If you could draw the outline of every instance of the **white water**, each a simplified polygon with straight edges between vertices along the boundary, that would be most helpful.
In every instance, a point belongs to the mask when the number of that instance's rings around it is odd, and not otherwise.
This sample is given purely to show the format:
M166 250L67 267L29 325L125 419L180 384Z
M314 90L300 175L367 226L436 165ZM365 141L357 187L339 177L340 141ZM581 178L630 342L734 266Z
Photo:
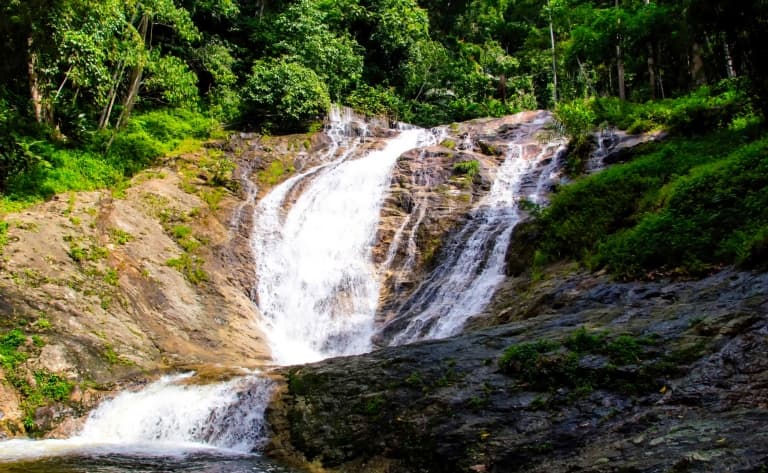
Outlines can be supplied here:
M32 440L16 439L0 443L0 462L68 455L100 456L114 454L147 457L183 457L190 453L203 451L209 454L243 455L261 446L265 439L263 417L274 384L266 378L255 374L221 383L204 385L184 384L190 373L164 377L136 392L125 391L99 405L88 417L80 433L67 439ZM347 138L352 117L349 111L334 109L329 118L330 123L327 133L331 139L331 145L319 159L323 164L290 180L282 188L285 192L281 195L269 196L281 204L292 184L343 161L360 141ZM237 232L243 209L255 201L258 188L251 182L246 188L247 198L245 203L236 209L230 223L230 231ZM351 148L337 158L341 145L347 143ZM364 125L359 128L365 134Z
M312 179L285 216L283 210L285 197L292 188L308 176L299 175L277 186L259 205L252 240L256 264L258 303L264 318L263 324L275 361L281 365L315 361L332 356L361 353L370 351L379 292L379 280L370 256L384 193L388 187L391 169L399 156L409 150L434 140L433 135L424 129L403 129L398 136L387 141L383 149L371 151L357 159L347 161L347 152L331 164L310 171Z
M384 148L350 160L362 144L367 129L362 122L352 126L352 114L334 109L326 132L332 143L319 160L320 164L281 183L257 204L252 246L257 267L256 302L264 315L263 324L276 364L311 362L331 356L369 352L379 294L379 272L372 263L371 252L383 199L393 165L401 154L411 149L436 143L440 133L412 128L387 141ZM211 385L184 385L187 374L163 378L137 392L124 392L93 410L80 434L69 439L40 441L18 440L0 443L0 462L67 454L111 454L174 457L196 450L241 454L257 448L263 440L263 416L273 384L265 378L255 375ZM540 156L530 160L520 158L521 146L512 145L488 196L472 214L471 223L462 231L442 264L408 302L409 326L394 339L395 343L448 336L460 329L465 320L487 304L501 279L504 254L513 228L522 216L517 205L525 177L539 172L530 199L540 203L545 179L556 169L554 162L537 172ZM397 239L407 238L409 256L404 264L412 266L417 228L428 210L425 202L415 201L414 224L401 226ZM256 188L248 189L249 203L256 198ZM295 202L287 202L299 188Z
M395 321L407 320L407 325L392 337L391 344L396 345L408 343L423 339L442 338L459 333L468 318L479 313L487 306L500 282L504 279L504 259L514 226L520 221L522 214L518 204L525 197L535 203L543 203L546 185L552 178L558 164L554 151L561 148L561 143L552 143L544 147L538 155L530 159L523 159L523 146L510 142L505 159L498 171L490 192L472 213L467 224L451 241L442 255L442 262L403 305ZM534 183L532 191L527 196L523 192L523 183L530 180ZM548 158L550 163L540 166L542 160Z
M0 443L0 461L11 461L60 455L104 455L109 454L155 456L183 456L191 452L202 451L229 455L236 454L243 455L262 445L264 434L263 422L265 409L273 388L271 380L256 374L237 378L222 383L205 385L183 384L193 373L161 377L138 392L125 391L99 405L89 416L81 432L72 438L34 441L30 440L13 440Z

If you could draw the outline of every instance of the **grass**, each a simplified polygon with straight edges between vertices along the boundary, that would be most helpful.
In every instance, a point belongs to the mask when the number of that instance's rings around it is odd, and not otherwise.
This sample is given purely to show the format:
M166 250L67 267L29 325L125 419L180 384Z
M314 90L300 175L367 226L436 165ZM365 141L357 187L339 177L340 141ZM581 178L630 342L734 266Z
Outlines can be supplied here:
M178 147L190 147L190 140L195 141L198 149L201 140L216 132L217 126L215 122L199 113L178 109L174 110L159 110L134 116L125 130L116 134L109 150L105 152L106 146L112 137L111 132L94 134L89 141L76 146L28 137L20 138L22 146L32 158L33 163L28 169L9 178L0 202L0 212L15 212L51 197L56 194L71 191L86 191L107 188L120 190L131 176L151 165L160 157L173 151Z
M112 228L110 231L110 236L112 240L116 243L120 245L124 245L134 240L134 236L130 234L130 233L118 228Z
M461 161L454 164L453 169L453 173L457 175L464 175L472 177L479 173L480 165L477 160L469 160L467 161Z
M204 261L200 258L186 252L177 258L169 259L166 264L182 273L189 282L195 285L208 281L208 276L203 267Z
M286 165L282 160L278 159L271 162L265 170L259 171L258 176L257 174L259 184L269 186L273 186L278 183L287 175L295 171L292 165Z

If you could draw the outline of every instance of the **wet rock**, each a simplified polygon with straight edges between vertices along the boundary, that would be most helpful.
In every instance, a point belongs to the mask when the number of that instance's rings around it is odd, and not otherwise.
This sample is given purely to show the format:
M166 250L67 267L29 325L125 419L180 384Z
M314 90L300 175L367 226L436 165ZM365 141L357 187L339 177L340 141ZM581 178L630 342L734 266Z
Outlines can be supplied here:
M768 314L762 308L768 296L744 299L743 294L768 282L768 275L725 271L700 281L617 283L607 278L569 270L537 285L501 293L486 317L492 319L500 307L513 307L504 324L474 331L448 339L383 349L367 355L341 358L280 370L286 382L278 405L268 413L275 436L291 440L281 450L336 471L376 471L362 466L373 461L390 465L393 471L466 472L481 467L493 472L640 471L756 471L768 458ZM543 339L553 344L537 360L539 372L505 371L499 361L508 346L537 343ZM583 352L573 351L568 342L580 327L605 338ZM708 336L700 335L698 326L706 322ZM517 307L535 297L535 307ZM677 298L670 300L660 297L672 290ZM626 318L629 307L635 314Z

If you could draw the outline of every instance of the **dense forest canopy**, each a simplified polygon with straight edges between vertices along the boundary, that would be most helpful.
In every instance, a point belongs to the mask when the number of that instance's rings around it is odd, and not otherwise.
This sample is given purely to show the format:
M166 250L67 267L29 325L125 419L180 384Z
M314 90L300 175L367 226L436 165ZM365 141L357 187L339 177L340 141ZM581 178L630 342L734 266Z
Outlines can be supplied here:
M399 120L425 125L507 114L525 109L554 107L558 103L588 97L613 96L635 102L679 96L703 84L715 84L726 78L740 78L760 104L767 98L768 1L726 2L722 0L214 0L9 0L0 5L0 40L6 55L0 65L0 188L10 193L35 181L28 173L56 163L52 156L63 147L113 157L112 168L93 171L104 183L116 179L110 173L132 173L161 151L164 139L208 132L213 123L265 131L306 129L321 119L332 102L350 105L366 113L387 114Z

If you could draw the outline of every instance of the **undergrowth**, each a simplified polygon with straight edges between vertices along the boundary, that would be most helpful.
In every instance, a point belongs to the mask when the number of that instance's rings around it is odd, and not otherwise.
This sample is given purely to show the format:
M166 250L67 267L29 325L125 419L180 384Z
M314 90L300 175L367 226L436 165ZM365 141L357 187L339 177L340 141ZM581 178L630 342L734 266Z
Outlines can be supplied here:
M621 278L652 277L657 274L702 275L725 264L734 264L749 267L764 266L768 259L768 139L762 128L762 117L752 111L751 105L740 91L728 89L717 94L705 88L683 98L644 104L619 103L610 98L584 103L596 111L594 121L608 120L620 126L628 126L640 119L653 121L649 128L664 127L672 132L672 136L664 141L639 146L631 151L631 162L615 166L562 187L554 194L550 205L541 215L542 237L536 244L540 260L553 261L565 258L580 261L591 269L605 268ZM575 127L583 131L583 124Z
M208 137L217 129L216 123L202 114L180 109L158 110L134 116L126 128L113 136L111 131L92 133L85 142L76 143L58 142L29 135L19 136L17 140L20 150L26 153L28 165L19 172L7 178L0 202L0 211L12 212L49 198L58 193L69 191L86 191L104 188L121 188L127 178L153 164L157 158L173 151L180 146L189 146L190 139L199 141Z

